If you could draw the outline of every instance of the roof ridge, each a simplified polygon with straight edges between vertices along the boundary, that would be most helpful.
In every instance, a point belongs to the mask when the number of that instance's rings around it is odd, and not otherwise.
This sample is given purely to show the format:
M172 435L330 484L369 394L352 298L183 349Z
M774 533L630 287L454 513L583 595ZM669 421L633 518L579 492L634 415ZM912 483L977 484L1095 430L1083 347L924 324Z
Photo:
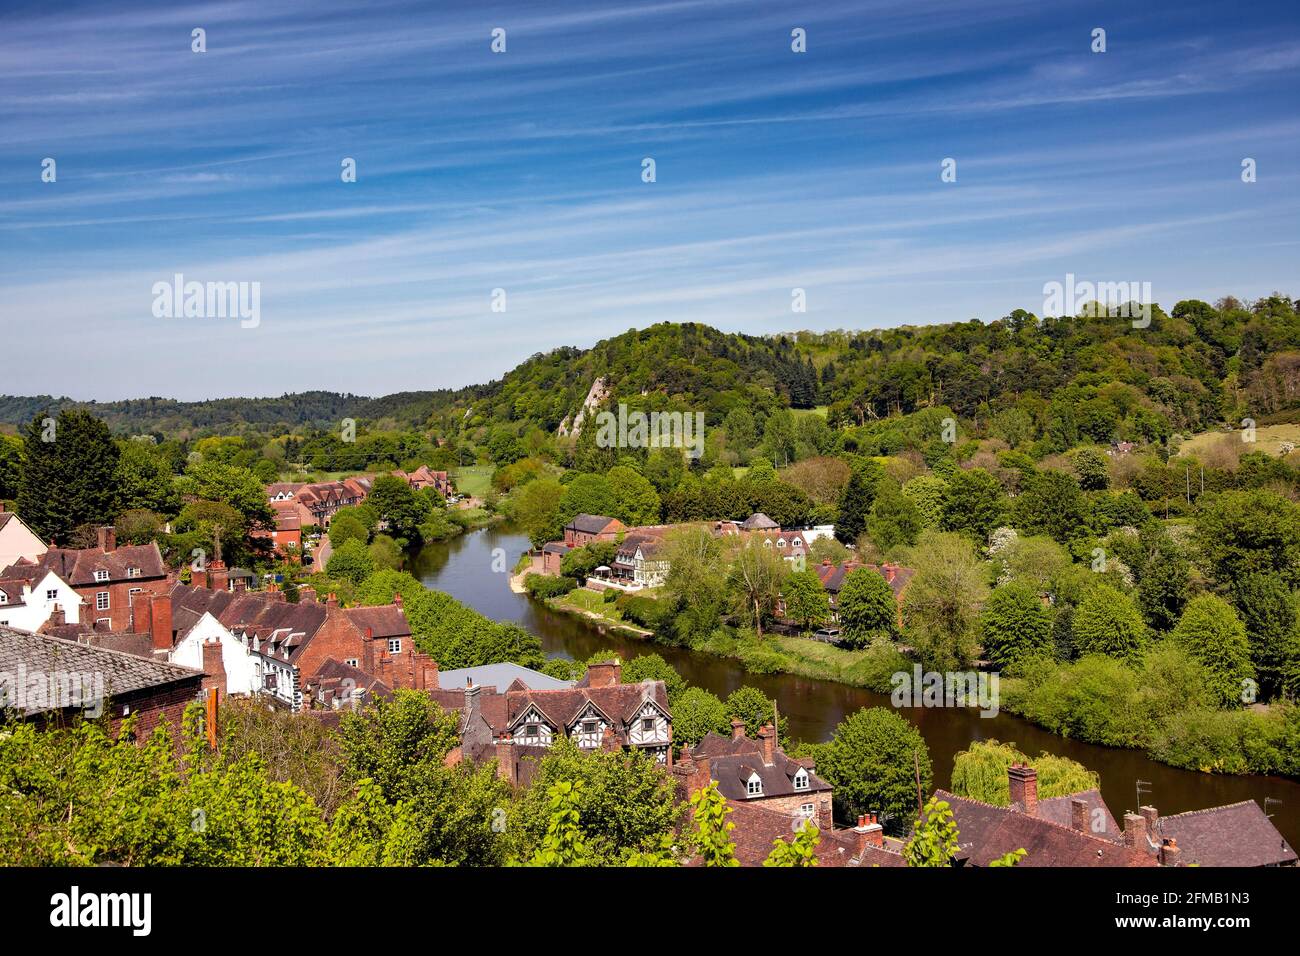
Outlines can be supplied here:
M45 641L52 641L75 648L118 657L133 663L145 662L181 672L186 676L203 673L202 669L196 669L166 661L149 658L127 652L38 632L30 632L0 624L0 631L16 634L20 637L30 637ZM118 632L122 633L144 633L142 632Z
M1258 803L1253 799L1249 798L1244 800L1239 801L1214 807L1209 807L1192 810L1184 811L1175 814L1161 815L1157 818L1160 821L1209 813L1232 808L1253 804L1258 807Z

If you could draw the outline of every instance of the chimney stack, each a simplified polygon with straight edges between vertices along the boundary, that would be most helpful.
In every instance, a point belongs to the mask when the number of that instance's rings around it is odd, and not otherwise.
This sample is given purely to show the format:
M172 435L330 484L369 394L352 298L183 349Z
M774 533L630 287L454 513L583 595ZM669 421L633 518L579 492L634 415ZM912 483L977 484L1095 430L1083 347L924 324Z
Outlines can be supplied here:
M587 673L587 686L591 688L613 686L621 682L621 664L616 657L613 661L597 663L589 665Z
M173 647L172 620L172 605L169 595L155 595L150 596L151 609L150 614L153 639L152 644L154 649L170 652Z
M62 607L57 603L53 605L49 618L46 625L53 627L63 626L66 622L66 616Z
M1026 764L1013 764L1008 769L1008 779L1011 805L1030 816L1035 816L1037 811L1037 773L1034 768Z
M1124 845L1133 849L1146 850L1147 826L1146 818L1140 814L1126 813L1123 820L1124 830Z
M113 552L116 548L115 527L111 526L100 526L97 530L97 542L99 549L107 553Z
M208 565L210 588L218 592L228 590L228 573L227 568L223 561L219 560L214 560Z
M152 600L153 596L150 592L142 591L130 596L130 630L135 633L146 634L152 634Z
M1086 833L1090 831L1089 821L1090 817L1090 809L1087 801L1075 797L1071 802L1071 826L1074 830Z
M206 564L202 568L191 568L191 585L198 588L208 589L209 585L208 580L208 573L206 569Z
M875 814L866 814L858 816L858 825L852 829L856 852L860 856L867 847L883 847L883 828Z
M314 587L308 586L304 586L299 589L300 598L298 603L317 603L317 593Z
M497 774L499 778L504 780L512 786L517 786L517 780L514 756L514 742L508 733L502 733L496 744Z
M215 689L219 697L223 697L227 692L227 677L222 656L222 645L218 640L204 642L202 646L202 668L204 675L202 685L204 690Z
M1147 832L1153 840L1157 839L1159 815L1156 807L1149 806L1141 806L1138 811L1144 818Z
M731 739L736 740L741 739L745 737L745 725L743 721L738 718L733 717L731 721Z
M394 594L392 604L401 609L403 605L403 600L402 596L400 592L395 592Z
M762 756L765 765L770 766L774 764L775 758L775 750L776 734L774 729L771 724L766 724L760 729L758 734Z
M336 593L331 592L328 596L326 603L327 607L334 608L338 607L338 601Z

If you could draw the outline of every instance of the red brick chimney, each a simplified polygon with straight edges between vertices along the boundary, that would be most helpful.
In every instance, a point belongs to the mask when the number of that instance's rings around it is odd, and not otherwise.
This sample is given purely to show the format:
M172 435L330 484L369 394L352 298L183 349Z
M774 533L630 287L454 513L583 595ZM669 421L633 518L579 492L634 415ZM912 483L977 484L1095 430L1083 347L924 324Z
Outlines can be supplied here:
M308 586L304 586L299 589L300 600L299 603L317 603L317 591L312 587Z
M499 778L504 780L512 786L517 786L517 778L514 757L514 742L508 733L503 733L496 743L497 774Z
M338 607L338 601L336 593L331 592L328 596L326 603L328 607L334 608Z
M589 665L587 673L588 678L587 686L592 688L612 686L621 682L621 664L616 657L612 662L603 662Z
M1140 807L1138 812L1142 815L1145 821L1147 833L1151 836L1153 840L1157 838L1159 815L1156 808L1148 805Z
M437 662L427 654L416 652L414 658L416 689L435 690L439 689L439 670Z
M173 647L172 624L172 609L171 600L168 595L155 595L150 596L151 609L150 614L153 639L152 644L153 648L160 650L171 651Z
M208 565L210 588L215 591L224 591L228 590L228 581L229 581L227 568L223 561L215 560Z
M214 687L218 692L219 697L224 697L227 692L227 677L222 656L222 646L220 641L204 641L202 648L202 667L204 674L202 686L205 691Z
M759 730L758 735L762 757L765 765L773 765L775 760L776 734L771 724L766 724Z
M142 591L130 596L130 630L135 633L144 634L152 634L152 593Z
M858 816L858 824L853 829L855 851L859 855L868 847L883 847L883 828L874 814L866 814Z
M1071 801L1071 827L1075 830L1086 833L1090 831L1090 809L1087 801L1074 797Z
M1037 811L1037 773L1034 768L1026 764L1012 764L1008 769L1008 777L1010 796L1010 802L1013 808L1018 809L1030 816L1035 816Z
M403 605L403 600L402 596L400 592L395 592L392 601L393 605L400 609Z
M621 744L619 743L612 727L606 726L602 738L602 750L609 752L615 752L621 750Z
M209 585L208 573L205 565L202 569L191 568L191 585L197 588L207 589Z
M886 582L887 583L892 585L896 579L897 566L888 563L882 564L882 569Z
M1130 848L1147 851L1147 822L1145 817L1139 814L1127 813L1123 817L1124 835L1124 845Z
M736 740L741 739L745 737L745 725L743 721L738 718L731 719L731 739Z
M50 615L46 623L49 626L54 627L63 626L66 622L66 616L62 607L56 603L52 608Z
M112 526L100 526L97 530L97 541L98 547L106 553L113 552L116 548L115 528Z

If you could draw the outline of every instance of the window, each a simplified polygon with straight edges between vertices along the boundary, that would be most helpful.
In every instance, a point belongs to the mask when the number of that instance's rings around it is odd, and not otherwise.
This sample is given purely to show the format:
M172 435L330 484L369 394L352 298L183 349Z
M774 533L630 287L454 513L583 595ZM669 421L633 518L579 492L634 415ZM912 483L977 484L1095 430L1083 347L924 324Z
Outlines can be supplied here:
M539 725L535 724L528 724L525 728L525 739L533 739L539 737Z
M105 591L96 593L96 610L108 610L110 607L110 599L109 592Z
M104 582L109 580L109 572L106 570L96 570L94 573L94 580L97 582Z
M137 567L127 567L127 578L137 578L141 576L141 570Z
M815 816L816 811L815 804L811 803L801 804L799 811L800 815L811 818L811 817Z
M138 587L129 589L128 594L128 603L130 603L130 598L137 594L142 593L143 589Z
M597 732L598 728L598 723L594 720L587 720L582 722L582 732L585 734L593 734Z
M793 776L793 785L796 790L803 790L808 788L809 780L806 770L801 769Z
M757 774L752 774L747 782L747 795L754 796L762 794L762 783Z
M4 591L0 591L0 604L8 604L8 595Z
M642 732L653 733L655 729L655 722L654 718L642 718Z
M402 649L402 642L400 638L388 639L388 649L390 653L400 653Z
M111 626L111 619L106 617L104 618L98 618L95 622L96 626L100 625Z
M47 589L45 596L47 602L57 601L58 597L58 589Z
M359 667L358 659L354 658L350 658L345 661L346 664L353 667Z

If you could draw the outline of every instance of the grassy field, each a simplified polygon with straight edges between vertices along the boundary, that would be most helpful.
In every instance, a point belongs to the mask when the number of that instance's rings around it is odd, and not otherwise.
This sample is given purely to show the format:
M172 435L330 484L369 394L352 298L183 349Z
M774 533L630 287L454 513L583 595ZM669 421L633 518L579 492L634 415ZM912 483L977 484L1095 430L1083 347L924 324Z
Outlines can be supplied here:
M486 465L458 467L450 472L450 476L459 492L481 498L487 495L491 488L491 478L495 466Z
M818 415L826 419L828 412L828 406L817 406L811 409L791 409L792 414L795 418L811 415Z
M1245 451L1261 451L1275 456L1280 454L1282 442L1289 442L1300 448L1300 424L1276 424L1256 427L1255 442L1246 446ZM1196 434L1185 441L1179 448L1179 456L1188 455L1200 455L1212 447L1226 435L1237 441L1241 441L1242 431L1224 432L1219 429Z

